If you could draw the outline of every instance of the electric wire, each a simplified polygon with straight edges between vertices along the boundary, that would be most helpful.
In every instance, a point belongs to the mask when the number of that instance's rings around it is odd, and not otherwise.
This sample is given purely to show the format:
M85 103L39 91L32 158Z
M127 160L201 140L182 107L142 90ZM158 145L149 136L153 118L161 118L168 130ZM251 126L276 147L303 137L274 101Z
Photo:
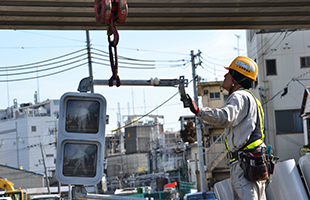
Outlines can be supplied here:
M153 62L151 63L160 62L169 62L167 63L174 62L178 62L185 61L185 59L171 60L153 60L139 59L127 57L119 55L118 54L118 58L121 59L133 61L146 62ZM97 51L102 52L100 53L106 54L106 57L109 57L108 54L109 56L109 53L105 51L95 48L92 47L91 49ZM105 56L104 54L103 56Z
M261 48L257 50L256 48L257 46L256 47L251 49L247 52L248 54L248 55L252 53L252 51L259 52L266 46L261 43L263 42L262 39L260 44ZM272 37L268 39L266 43L268 43L278 34L275 33ZM270 47L269 45L269 47L268 50ZM256 34L257 36L257 33Z
M215 63L205 59L202 57L202 60L206 62L210 63L217 66L223 66L223 64L221 64Z
M279 136L287 140L287 141L291 141L289 142L293 143L298 146L300 146L304 145L295 140L289 137L284 133L283 133L280 131L276 129L277 130L273 130L269 128L266 127L264 128L272 132L274 131L279 134L276 135Z
M28 80L45 77L61 73L81 66L85 64L78 65L62 70L48 74L32 76L32 77L17 78L13 79L8 79L9 76L25 75L33 73L39 73L45 71L53 70L77 63L87 59L87 53L83 53L70 58L62 59L64 60L58 60L79 53L88 49L84 48L64 55L49 59L37 62L26 64L12 66L0 67L0 72L6 72L0 75L7 78L6 80L0 80L0 82L6 82L21 81ZM134 66L119 66L120 68L137 69L155 69L155 67L136 67L133 65L148 66L154 66L154 62L167 62L169 63L182 62L186 61L184 59L174 60L143 60L120 56L120 58L124 58L124 59L129 61L133 61L133 63L120 61L120 63ZM95 60L99 60L107 62L107 63L92 61L94 63L101 65L110 66L109 60L101 58L95 57L91 57ZM100 53L93 52L93 54L105 57L109 57L105 54L109 54L108 53L98 49L94 49ZM181 64L175 64L169 67L181 67L182 65L186 67L186 63ZM65 64L54 66L53 65L70 61L73 60L73 61ZM19 73L8 73L14 71L19 71L17 70L24 71ZM75 60L84 56L86 57L83 59ZM52 67L46 68L42 67L51 66ZM140 63L142 62L150 62L148 63ZM37 70L30 70L35 68ZM50 62L54 60L56 62ZM39 69L39 68L43 68L44 69ZM152 64L149 63L152 62Z
M154 106L145 106L147 107L141 106L135 106L134 109L139 109L150 108L154 108ZM171 104L166 104L165 107L178 106L182 104L183 103L175 103ZM119 110L117 109L124 110L128 110L128 107L124 107L120 108L108 108L108 110Z
M53 35L44 34L40 33L27 31L23 30L18 30L19 32L23 32L28 34L32 34L44 36L49 37L61 39L73 41L78 42L85 43L85 40L78 40L70 38L61 37Z
M233 59L234 58L224 59L219 59L206 55L208 54L203 53L201 54L211 59L219 61L229 61ZM203 58L203 57L202 56L202 58ZM212 64L213 64L213 63L212 62Z
M127 124L125 124L125 125L111 131L111 132L115 132L120 130L121 129L131 125L132 124L140 120L149 115L153 112L161 107L172 99L177 95L179 94L179 91L178 91L165 101L158 106L153 109L139 118ZM187 83L189 84L194 80L192 80Z
M202 56L201 58L202 60L208 63L210 63L217 66L221 66L222 67L223 65L218 63L212 62L203 58ZM270 49L269 48L271 48L271 47L281 36L283 32L281 32L281 33L276 40L272 43L266 51ZM270 38L269 38L267 42L271 41L277 34L275 34ZM217 60L221 61L221 60L213 58L203 53L201 54L204 55L215 60ZM262 47L258 50L256 51L258 52L264 48L265 46L266 45L261 45ZM251 49L253 50L248 51L248 55L251 51L256 50L256 48ZM212 73L204 68L204 70L205 70L212 74L216 74L213 72ZM208 64L204 64L210 68L212 68L207 65ZM281 42L277 45L279 46L281 43ZM258 63L259 66L262 63ZM224 72L224 70L222 71L221 69L221 72ZM283 37L282 42L284 39ZM215 70L218 71L218 69ZM260 56L259 59L261 58Z
M33 148L38 147L41 145L39 144L34 144L30 145L26 146L27 147L18 148L18 152L20 152L20 153L28 150L28 151ZM7 154L7 156L3 156L2 154L2 158L4 158L11 157L10 153L12 152L12 149L9 149L5 150L1 150L1 151L4 155ZM52 146L50 145L55 145L55 142L51 142L53 143L48 143L42 144L43 147ZM16 141L16 138L15 139Z
M158 53L170 54L181 55L185 56L189 56L191 55L186 53L170 52L162 51L152 50L144 49L136 48L132 48L124 47L121 46L117 48L130 50L137 51L151 52ZM107 47L107 45L102 45L94 44L94 45L103 47Z
M118 66L118 68L122 68L133 69L155 69L155 67L133 67L127 66L129 67L123 66ZM108 64L94 61L91 62L93 63L106 66L110 67L112 65Z
M45 49L43 48L47 49L54 48L60 49L58 48L80 48L86 46L84 45L79 45L77 46L42 46L38 47L40 46L36 47L0 47L0 49L20 49L24 50L29 49Z
M282 31L280 34L268 48L265 52L266 52L270 50L273 44L274 44L279 40L283 33ZM296 30L292 31L292 33L288 35L286 34L278 44L275 48L276 50L285 38L286 38L295 32L295 31ZM259 63L257 64L260 65L261 65L263 61L267 59L267 58L273 54L273 51L269 51L272 52L270 53ZM264 55L262 53L258 58L259 61ZM273 37L268 40L268 42L271 41L272 38L278 34L276 32ZM264 45L262 45L261 49L258 51L256 52L258 52L264 48Z
M22 81L34 79L46 77L54 75L68 71L88 64L88 62L86 62L81 64L80 64L66 69L55 72L49 74L41 75L25 78L14 79L6 80L0 80L0 82L9 82Z
M155 63L159 62L160 63L167 63L168 65L168 67L163 66L155 68L167 68L179 67L184 68L181 66L185 66L185 69L187 64L188 63L190 62L184 59L172 60L145 60L132 58L121 56L119 54L118 58L121 58L118 60L125 60L130 61L132 62L127 62L119 61L119 63L123 64L149 66L155 66ZM94 49L99 52L101 53L92 52L92 54L94 54L100 56L106 57L107 59L95 57L91 57L95 59L109 62L109 59L108 52L103 51L99 49ZM129 67L119 66L119 67L124 68L139 69L143 69L141 68ZM180 64L175 64L171 65L171 63L175 63L178 62L184 62ZM143 68L144 69L155 69L153 68ZM104 65L106 64L100 63ZM102 53L104 54L99 54ZM184 63L185 61L186 63ZM149 64L150 63L152 64Z
M121 64L125 64L136 65L151 66L155 66L155 64L151 64L147 63L148 64L140 63L136 63L124 62L120 61L117 63ZM92 56L92 58L97 59L103 61L110 62L110 60L96 57ZM92 54L96 55L101 56L101 54L93 53Z
M180 93L178 92L177 92L164 102L155 108L150 111L139 118L123 126L113 130L110 132L115 132L132 124L142 119L150 114L162 106L166 103L170 101L172 99L178 94Z
M280 94L281 94L282 90L279 91L268 100L263 103L262 105L264 105L270 101L272 101L274 98ZM288 87L290 83L295 79L293 78L282 88ZM283 40L281 41L280 42L277 46L276 48L280 45ZM265 58L267 58L272 54L270 54ZM275 40L277 41L279 38L279 37ZM273 45L275 43L274 41Z
M8 69L2 69L0 66L0 72L3 71L5 72L14 71L29 69L35 68L39 68L47 66L56 64L69 61L70 60L72 60L80 57L85 56L88 54L86 53L82 54L81 54L74 57L63 60L62 60L55 62L41 65L37 65L30 67L24 67L12 69L6 70ZM5 74L5 76L9 75L11 74ZM4 76L2 75L0 75L0 76ZM5 68L7 67L2 67ZM44 69L43 71L45 71ZM37 70L36 71L37 73Z
M270 51L269 50L272 46L273 45L278 41L283 33L282 31L278 36L268 48L266 51ZM262 104L263 105L264 105L269 102L273 100L274 98L280 94L282 90L281 90L278 92L269 99ZM287 36L287 35L286 34L284 38L282 38L282 39L275 48L279 48L278 47ZM286 85L284 88L289 86L289 84L293 81L293 77ZM276 32L268 41L271 41L277 34ZM272 55L273 52L272 52L264 58L264 60L268 58L268 57ZM262 47L256 52L258 52L264 48L264 45L262 45ZM259 61L261 57L262 59L263 54L261 54L258 58ZM261 65L263 61L259 62L261 63L256 63L259 65ZM289 36L295 32L294 30L292 33L288 35Z
M173 54L178 55L189 56L189 54L184 53L172 52L160 51L145 49L133 48L129 48L120 46L117 48L130 50L137 51L154 52L158 53ZM49 37L61 39L72 41L83 43L85 43L85 40L78 40L70 38L61 37L52 35L39 33L35 32L26 31L22 30L17 30L20 32L26 32L24 33L39 35ZM94 45L103 47L107 47L107 45L96 44L92 44ZM39 47L32 47L35 48L41 48ZM28 46L27 48L29 48ZM31 46L30 48L32 48Z
M290 85L292 81L298 81L298 79L299 79L309 74L310 74L310 70L308 70L308 71L296 77L294 77L282 88L285 88L289 86ZM261 105L264 105L270 101L272 101L276 96L280 95L283 89L282 89L279 91L268 100Z
M268 100L261 104L264 105L271 101L277 96L282 93L281 92L281 91L283 90L281 90L278 92L272 97ZM285 87L288 87L289 85L293 80L292 78L286 85Z
M74 64L78 62L84 61L86 59L80 59L75 61L74 61L60 65L53 67L43 69L39 70L35 70L23 72L18 73L4 74L0 74L0 76L10 76L23 75L32 73L36 73L46 71L55 69L69 65Z
M9 69L12 68L17 68L27 66L31 66L39 64L46 62L47 62L61 58L77 53L88 49L84 48L64 55L57 57L46 60L41 61L33 63L26 64L20 65L10 66L0 67L0 69L3 68Z
M211 74L215 74L215 73L210 71L207 69L202 65L201 64L201 68L210 73ZM204 63L204 65L205 65L205 64Z

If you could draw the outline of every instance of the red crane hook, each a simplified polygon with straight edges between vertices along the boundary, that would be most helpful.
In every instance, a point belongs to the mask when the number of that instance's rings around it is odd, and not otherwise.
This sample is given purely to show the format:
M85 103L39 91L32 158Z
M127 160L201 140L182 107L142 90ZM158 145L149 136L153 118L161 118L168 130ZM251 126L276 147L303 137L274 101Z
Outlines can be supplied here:
M119 35L115 26L115 23L122 23L125 21L128 14L128 9L127 0L95 0L95 13L97 22L103 24L108 24L108 31L107 31L109 46L109 55L112 73L112 75L109 81L109 86L113 86L113 81L116 80L116 86L119 87L120 85L120 79L118 75L118 62L117 49L117 45L119 41ZM115 37L111 40L111 34ZM114 48L114 55L113 57L113 53L112 48Z

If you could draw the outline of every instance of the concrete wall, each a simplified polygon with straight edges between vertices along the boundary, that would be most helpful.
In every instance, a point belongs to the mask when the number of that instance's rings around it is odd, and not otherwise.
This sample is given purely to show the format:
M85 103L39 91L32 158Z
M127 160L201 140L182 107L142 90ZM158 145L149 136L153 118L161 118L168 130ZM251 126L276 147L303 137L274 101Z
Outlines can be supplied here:
M124 155L113 156L107 157L107 173L108 177L120 176L121 172L124 174L127 173L134 173L146 171L148 170L148 155L145 153L138 153L134 154Z
M44 185L44 178L43 174L41 174L30 172L25 170L21 170L16 168L8 167L9 166L0 165L0 176L3 178L5 178L13 183L14 183L14 188L16 189L20 188L23 189L28 188L43 187Z
M1 139L0 156L0 164L18 168L22 167L23 169L39 173L44 173L44 169L43 164L42 155L40 147L40 143L43 145L44 153L47 169L55 169L54 159L56 158L56 149L55 144L50 144L56 142L56 133L50 134L48 128L55 128L56 119L53 117L45 116L43 117L27 117L14 120L9 120L5 122L1 122L0 131L3 131L13 129L17 129L17 131L1 134ZM35 127L35 131L32 130L32 127Z
M201 96L202 96L202 106L205 107L218 108L223 106L224 102L224 95L228 95L229 94L225 91L221 92L220 89L221 86L223 82L221 81L217 82L202 82L198 84L198 95ZM214 93L216 92L220 92L220 98L218 99L211 99L210 97L210 93Z
M309 74L310 68L301 68L300 63L300 57L310 56L310 34L310 30L302 30L304 31L259 33L253 36L255 37L249 38L249 30L248 33L247 46L248 56L255 60L258 64L259 69L258 86L254 92L262 101L265 114L265 127L266 143L271 144L276 155L279 155L281 160L285 160L294 158L297 162L300 156L300 149L304 144L303 133L295 133L277 134L276 125L275 111L286 110L300 109L302 101L304 89L305 89L303 85L308 86L310 85ZM276 75L267 75L266 70L266 59L276 59ZM280 92L288 84L288 93L281 98ZM296 77L306 80L301 81L302 84L291 79Z

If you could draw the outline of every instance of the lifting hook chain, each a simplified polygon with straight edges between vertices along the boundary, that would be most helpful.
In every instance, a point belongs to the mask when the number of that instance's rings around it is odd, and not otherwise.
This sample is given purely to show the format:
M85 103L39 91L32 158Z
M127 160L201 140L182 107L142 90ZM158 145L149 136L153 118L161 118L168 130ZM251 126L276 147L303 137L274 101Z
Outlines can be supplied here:
M113 86L113 81L116 80L116 86L119 87L120 85L120 79L118 75L118 62L117 49L117 45L119 41L119 35L115 26L115 22L119 24L124 22L125 21L128 14L128 11L127 0L95 0L95 14L97 22L103 24L108 24L108 28L107 32L109 45L109 55L112 73L112 75L109 81L109 86ZM113 57L113 53L112 48L114 48L114 55ZM113 40L111 40L111 35L113 35Z

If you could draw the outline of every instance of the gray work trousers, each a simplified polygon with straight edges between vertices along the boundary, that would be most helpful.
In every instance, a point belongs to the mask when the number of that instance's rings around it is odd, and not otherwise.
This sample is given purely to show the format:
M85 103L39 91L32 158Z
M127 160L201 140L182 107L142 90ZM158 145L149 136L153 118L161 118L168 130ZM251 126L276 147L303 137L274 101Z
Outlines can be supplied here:
M240 165L240 161L236 161L238 162L233 163L230 169L230 174L233 192L234 198L234 200L266 200L265 185L265 181L260 181L252 182L245 178L244 176L244 172Z

